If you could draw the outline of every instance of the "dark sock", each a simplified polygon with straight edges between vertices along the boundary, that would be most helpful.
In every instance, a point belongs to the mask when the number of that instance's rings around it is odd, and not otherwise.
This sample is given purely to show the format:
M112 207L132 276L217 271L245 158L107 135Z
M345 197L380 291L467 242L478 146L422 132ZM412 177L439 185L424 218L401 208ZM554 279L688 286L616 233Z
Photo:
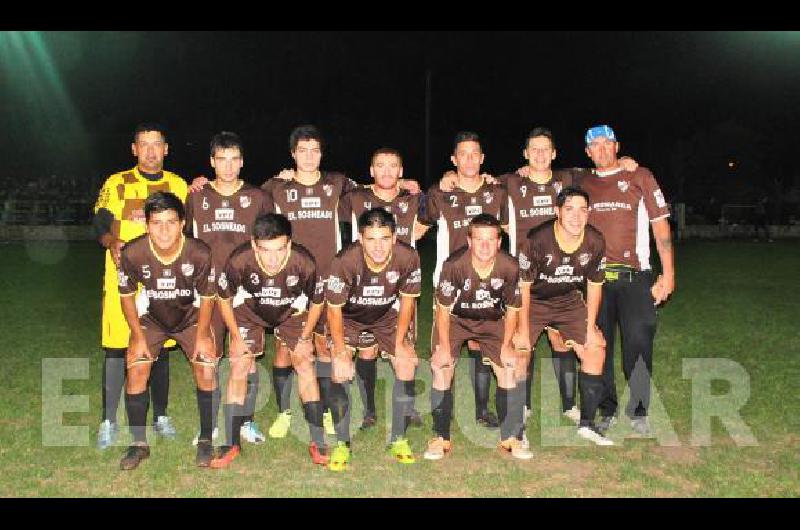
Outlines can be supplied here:
M508 437L515 436L521 440L524 427L524 401L525 395L524 388L518 384L513 388L507 390L508 408L506 418Z
M200 423L200 429L199 440L212 440L213 420L212 416L213 412L213 391L206 391L196 388L196 394Z
M324 411L331 408L329 396L331 392L331 362L323 362L317 359L315 364L318 386L319 386L320 398Z
M368 360L357 358L355 365L357 374L358 385L362 401L365 408L365 416L376 416L375 393L377 374L377 359L372 359Z
M510 436L508 429L508 424L507 420L509 404L509 392L507 389L497 386L495 392L495 403L498 419L500 423L500 432L501 440L507 440Z
M126 392L125 400L128 422L134 442L141 443L146 443L146 418L149 407L150 397L149 392L145 391L138 394L130 394Z
M125 382L126 372L125 358L126 354L126 349L106 348L105 351L104 368L102 378L103 396L102 394L103 419L116 423L116 417L119 403Z
M349 382L337 383L332 382L330 386L330 407L338 441L347 443L349 446L350 440L350 413Z
M404 381L395 379L393 386L392 399L392 415L391 440L394 441L398 438L404 436L408 425L408 419L413 398L409 394L410 387L413 392L413 381Z
M169 392L169 350L162 349L157 359L152 365L149 383L153 408L153 417L154 419L160 416L166 416L167 412Z
M247 389L243 408L245 413L242 422L252 421L259 388L260 376L256 365L256 371L247 375Z
M286 395L285 386L292 383L290 379L293 369L290 365L290 367L273 367L273 382L278 408L278 412L282 412L291 408L289 400L285 399Z
M526 372L525 389L525 405L531 410L531 399L533 382L534 370L534 360L532 355L529 361Z
M431 405L433 421L433 429L436 435L440 436L446 440L450 440L450 428L453 406L452 388L444 391L433 388L431 390Z
M491 366L483 365L481 351L468 350L470 356L473 362L471 362L475 400L476 418L485 414L488 410L488 406L492 372Z
M496 405L500 422L500 432L501 440L506 440L512 437L521 438L523 426L524 389L520 383L513 388L509 389L503 389L498 386L496 390Z
M303 407L305 418L308 423L310 432L311 440L321 449L325 444L323 425L323 411L321 401L312 401L310 402L303 403Z
M225 403L223 407L225 417L226 433L226 445L233 446L241 446L241 440L240 429L245 420L244 415L245 411L244 406L236 403L231 404Z
M553 362L554 370L558 383L562 406L562 411L566 411L572 408L575 404L576 366L576 356L573 350L563 352L553 352Z
M581 372L578 381L581 402L580 407L581 417L580 422L580 426L594 426L594 418L603 394L604 387L603 380L601 375L594 375Z

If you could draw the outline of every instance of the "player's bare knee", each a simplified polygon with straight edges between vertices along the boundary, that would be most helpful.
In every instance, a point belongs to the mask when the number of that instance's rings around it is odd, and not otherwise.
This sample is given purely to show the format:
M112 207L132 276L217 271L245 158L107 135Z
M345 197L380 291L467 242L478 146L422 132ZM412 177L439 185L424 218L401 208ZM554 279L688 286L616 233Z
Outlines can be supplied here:
M299 380L310 380L315 378L315 373L314 366L313 362L305 358L301 359L294 357L292 366L293 365L294 369L297 374Z
M273 361L273 366L280 368L284 368L292 366L292 363L290 351L283 343L276 341L276 352L275 357Z
M247 357L230 358L230 380L237 381L246 380L250 371L252 364L252 358Z
M398 380L408 381L413 379L416 366L415 358L408 357L404 358L395 358L392 363L394 367L396 376Z
M604 348L597 346L582 349L581 362L581 370L586 373L594 375L598 375L602 374L605 357ZM576 347L576 355L578 351Z

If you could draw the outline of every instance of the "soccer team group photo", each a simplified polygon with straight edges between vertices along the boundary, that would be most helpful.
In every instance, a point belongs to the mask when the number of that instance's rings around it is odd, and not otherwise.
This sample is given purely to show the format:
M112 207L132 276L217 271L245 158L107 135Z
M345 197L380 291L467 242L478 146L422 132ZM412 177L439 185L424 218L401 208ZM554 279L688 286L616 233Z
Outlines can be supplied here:
M169 150L168 133L157 123L142 123L133 131L131 149L137 166L107 177L94 207L93 231L106 252L102 307L102 419L96 435L97 449L107 452L131 437L118 468L133 471L152 455L149 438L176 439L176 426L168 412L170 351L183 352L195 384L197 431L193 441L196 466L217 469L246 465L248 452L265 443L291 443L291 422L305 421L308 431L307 460L332 471L347 471L360 448L351 435L351 423L361 431L375 428L381 411L375 397L379 361L389 363L393 380L388 382L386 457L405 465L445 459L455 449L451 433L454 408L472 405L455 401L454 378L459 362L468 364L475 423L496 435L498 454L522 461L536 458L528 436L537 341L545 334L551 350L563 421L574 426L574 436L601 451L616 444L606 433L619 422L634 436L651 436L649 413L657 309L676 289L669 207L654 175L633 158L620 156L616 133L609 124L589 127L582 138L591 168L553 169L558 149L550 129L536 126L519 143L526 165L497 176L481 172L484 156L480 134L466 130L453 134L451 169L423 193L417 180L403 177L403 154L389 146L372 152L369 170L373 182L358 184L341 172L323 170L324 136L315 125L299 125L289 134L288 149L295 166L278 172L258 187L244 181L245 144L235 132L221 131L209 140L209 162L215 177L188 182L164 168ZM269 369L278 415L267 419L257 411L261 366L270 345L274 350ZM416 242L435 233L435 264L432 277L423 274ZM627 399L620 405L613 356L618 325ZM406 433L411 427L430 430L426 446L413 447ZM426 407L417 406L417 383L423 370L430 385ZM296 387L304 417L293 417L291 402ZM430 282L432 306L418 303L424 284ZM431 322L429 344L420 341L421 322ZM360 401L363 418L352 418L355 399Z

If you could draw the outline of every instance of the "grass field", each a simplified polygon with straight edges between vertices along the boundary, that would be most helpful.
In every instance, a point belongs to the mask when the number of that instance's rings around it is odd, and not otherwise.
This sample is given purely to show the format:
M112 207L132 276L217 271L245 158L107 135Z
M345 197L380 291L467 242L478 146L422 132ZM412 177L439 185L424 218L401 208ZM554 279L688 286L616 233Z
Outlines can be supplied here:
M96 430L100 418L102 353L99 347L102 252L93 242L0 244L2 355L5 389L0 396L0 496L152 496L207 497L230 496L345 496L370 497L497 496L501 497L606 496L684 497L707 496L800 496L800 394L800 335L797 324L800 305L795 297L800 288L800 246L795 241L767 244L739 242L684 242L677 247L678 290L669 305L661 310L655 348L654 415L658 438L635 439L624 421L610 432L618 447L600 448L576 442L571 429L554 434L552 410L557 400L552 368L537 365L533 410L547 413L534 415L527 430L536 458L524 463L501 456L494 448L496 432L479 429L471 419L471 397L462 362L456 401L455 450L451 457L435 463L421 460L421 452L430 433L430 414L424 415L426 427L409 429L409 437L420 458L416 465L402 466L389 458L385 450L387 408L379 412L379 427L365 434L358 432L360 401L354 398L354 458L350 472L338 474L312 466L306 454L307 431L296 403L292 436L258 446L245 445L245 452L229 470L216 471L194 468L194 449L189 443L197 428L197 411L189 367L179 352L172 353L170 411L180 432L177 442L153 441L152 456L132 473L117 470L126 441L102 453L94 448ZM740 413L756 444L743 446L747 431L730 433L717 418L711 421L710 439L698 445L699 424L692 428L692 414L703 408L692 394L702 390L701 377L725 379L724 365L701 367L695 379L684 378L684 370L698 358L736 361L750 387ZM276 413L268 375L271 353L262 365L262 407L255 416L265 431ZM423 293L419 354L428 358L430 290ZM741 379L731 384L717 380L706 383L716 397L741 388ZM71 395L76 411L60 414L53 406L58 394ZM424 278L430 278L432 248L423 248ZM66 374L60 389L49 381L52 373ZM385 401L386 379L379 381L378 402ZM429 408L427 391L416 404L424 412ZM420 363L419 379L430 380L426 364ZM544 340L540 342L540 359L550 355ZM57 431L59 421L74 432ZM381 374L388 375L386 363L381 363ZM118 418L125 423L123 405ZM618 381L623 381L617 360Z

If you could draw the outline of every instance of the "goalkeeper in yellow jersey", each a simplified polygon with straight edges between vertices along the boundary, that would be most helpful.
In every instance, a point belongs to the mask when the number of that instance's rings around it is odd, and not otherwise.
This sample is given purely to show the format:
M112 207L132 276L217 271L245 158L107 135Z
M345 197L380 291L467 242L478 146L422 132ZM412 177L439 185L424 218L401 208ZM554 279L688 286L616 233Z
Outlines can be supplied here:
M145 233L144 203L148 196L157 191L169 191L185 201L188 188L184 180L176 174L163 170L164 158L169 150L163 127L152 123L143 123L135 129L131 149L138 162L134 168L110 175L100 191L94 210L93 226L99 242L106 248L102 306L102 347L105 352L103 376L103 418L98 433L97 447L103 450L114 443L117 432L116 415L125 378L125 355L129 340L130 331L121 309L118 287L118 269L121 250L124 244ZM150 387L152 395L154 426L155 433L174 439L176 432L166 412L169 387L169 358L164 351L153 366ZM142 313L146 299L137 297L137 304ZM174 347L174 341L168 341L166 347Z

